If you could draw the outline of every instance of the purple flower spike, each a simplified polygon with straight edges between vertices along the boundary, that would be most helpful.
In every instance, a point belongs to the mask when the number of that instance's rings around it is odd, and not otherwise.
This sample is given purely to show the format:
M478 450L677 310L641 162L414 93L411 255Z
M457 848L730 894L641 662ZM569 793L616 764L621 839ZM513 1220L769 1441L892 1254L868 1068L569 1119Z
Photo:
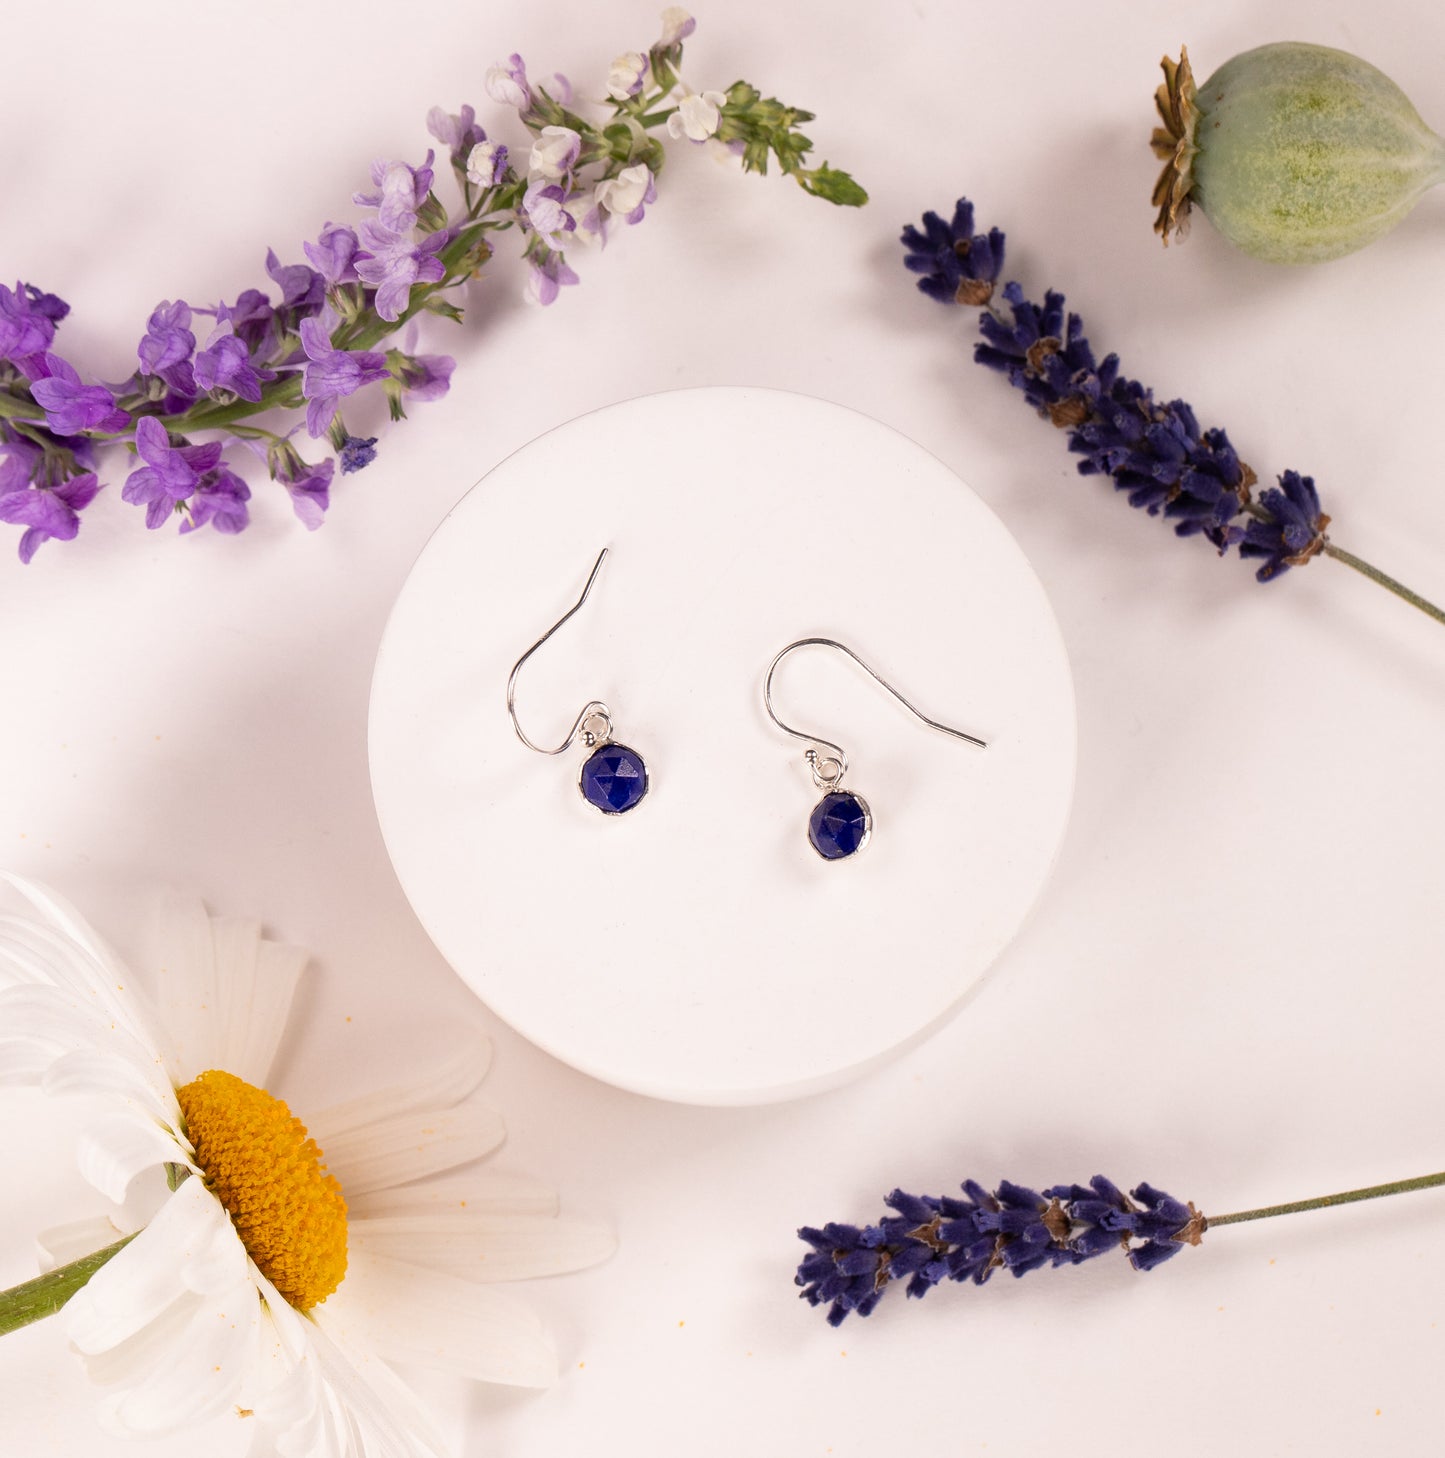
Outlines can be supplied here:
M142 374L162 374L188 362L195 348L196 340L190 329L191 309L185 301L164 301L150 314L146 332L137 349Z
M304 243L303 249L307 257L328 285L356 282L358 277L352 262L360 244L356 234L350 227L335 226L328 222L316 243Z
M472 106L464 104L458 114L449 114L441 106L433 107L429 112L427 122L429 133L448 149L451 165L459 172L465 172L468 157L474 147L486 140L486 134L483 128L475 123L475 112Z
M237 337L243 340L252 354L265 354L276 332L275 312L266 294L256 289L249 289L242 292L233 306L221 305L216 311L217 321L228 321Z
M228 535L239 534L249 523L249 513L246 504L252 494L245 482L224 465L202 477L189 501L188 515L179 528L181 534L187 534L208 524L216 531Z
M1169 1258L1184 1244L1198 1245L1208 1223L1197 1210L1144 1183L1127 1196L1109 1180L1097 1175L1088 1186L1068 1185L1037 1191L1005 1181L992 1193L973 1180L961 1186L964 1198L917 1196L896 1189L885 1201L894 1213L867 1227L834 1223L797 1232L812 1249L799 1265L795 1282L810 1305L828 1305L827 1321L836 1328L851 1313L868 1316L890 1284L905 1279L907 1295L921 1297L945 1279L983 1285L997 1269L1020 1277L1041 1268L1074 1265L1109 1252L1122 1251L1137 1270L1148 1271Z
M421 167L413 168L404 162L377 160L372 163L371 176L376 192L354 194L353 200L357 205L378 210L377 222L388 231L397 234L409 231L416 223L417 215L431 190L434 174L432 165L435 153L430 149Z
M274 378L274 371L259 372L251 365L249 352L244 342L236 336L230 321L221 321L208 339L206 348L196 355L194 363L194 377L199 387L208 392L226 391L253 404L262 401L262 380Z
M493 66L486 71L484 84L491 99L502 104L514 106L524 116L532 108L533 99L522 57L514 52L505 66Z
M130 415L117 407L114 395L103 386L84 386L73 366L56 354L46 353L41 361L46 374L32 381L31 393L45 411L49 428L59 436L72 436L88 429L110 432L120 431L130 420Z
M122 489L122 499L131 504L144 504L147 508L146 526L154 531L171 516L177 503L192 496L202 475L219 465L222 449L220 442L198 446L172 447L166 427L154 416L145 416L136 424L135 435L137 453L146 464L128 477Z
M329 491L336 464L329 459L314 466L302 462L300 472L284 473L280 477L290 496L294 510L298 518L308 530L314 531L322 525L329 505Z
M42 450L28 441L18 440L0 443L0 497L15 491L25 491L31 484L43 460Z
M17 282L14 291L0 284L0 359L20 359L46 351L54 339L56 323L68 313L68 306L53 295L43 294L32 286Z
M387 378L390 374L380 353L334 349L331 345L329 332L321 320L315 317L302 320L299 331L302 344L309 361L303 377L303 395L308 400L307 421L308 433L314 438L321 436L335 415L341 398L349 396L365 385Z
M367 284L376 289L375 307L378 315L389 322L395 322L408 307L411 288L416 285L440 282L445 277L446 267L437 255L450 240L450 231L445 229L430 234L418 245L403 237L388 238L379 226L362 225L371 255L359 257L355 265L357 275Z
M402 367L400 377L404 388L411 399L421 402L433 401L442 398L447 394L456 363L453 357L443 355L431 356L410 356Z
M266 272L277 283L282 293L281 308L304 314L320 308L324 300L324 282L321 275L305 264L281 265L274 249L267 249Z
M578 276L566 263L562 255L544 248L539 250L532 258L528 284L528 295L543 307L552 304L558 296L561 287L575 285L579 282Z
M91 472L70 477L51 488L9 490L0 495L0 521L26 526L17 550L22 563L28 564L41 544L48 540L74 540L79 530L79 511L89 505L100 489L97 477Z

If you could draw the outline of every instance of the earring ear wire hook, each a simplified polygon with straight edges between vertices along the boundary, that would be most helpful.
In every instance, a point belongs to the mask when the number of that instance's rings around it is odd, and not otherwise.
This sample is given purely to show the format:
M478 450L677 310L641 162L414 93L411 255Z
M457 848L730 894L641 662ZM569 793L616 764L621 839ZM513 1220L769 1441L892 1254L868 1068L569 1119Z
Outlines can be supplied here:
M776 712L772 700L772 685L775 672L785 656L800 648L818 646L834 649L853 661L925 726L980 748L987 748L987 741L960 729L945 724L925 714L894 686L843 643L827 637L806 637L788 644L775 655L767 670L764 685L765 710L776 726L785 733L809 746L805 756L818 788L834 788L840 784L849 767L846 753L841 746L818 735L801 731L783 722ZM821 757L819 750L829 751L828 755Z
M512 668L508 679L506 697L507 709L517 736L527 748L553 757L565 752L580 736L589 747L611 735L611 713L603 702L592 700L583 707L563 742L555 748L546 748L533 742L522 729L515 708L516 687L520 671L529 658L581 609L587 600L609 551L605 546L599 554L577 601L521 655ZM589 721L599 721L599 728L590 728Z

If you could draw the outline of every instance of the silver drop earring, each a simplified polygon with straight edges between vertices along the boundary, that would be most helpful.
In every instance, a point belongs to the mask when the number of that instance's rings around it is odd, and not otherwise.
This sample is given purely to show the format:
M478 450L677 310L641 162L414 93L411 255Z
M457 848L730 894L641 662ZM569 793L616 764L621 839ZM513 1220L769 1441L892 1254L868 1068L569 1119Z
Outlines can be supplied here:
M522 731L515 704L517 678L526 661L583 607L592 589L610 549L604 547L597 557L579 599L515 662L507 681L506 706L518 739L529 749L545 755L560 755L579 739L591 752L581 767L578 784L582 797L605 815L620 815L634 808L649 791L649 775L640 753L612 739L613 723L607 704L594 699L585 704L561 744L551 749L535 743Z
M808 637L789 643L775 655L767 670L763 688L764 707L770 719L783 732L809 746L804 754L816 787L824 793L810 815L807 832L809 843L818 855L829 861L845 859L860 852L871 838L873 823L870 807L860 795L841 787L849 765L843 747L816 735L796 730L781 720L772 705L772 682L778 666L789 653L807 646L832 648L852 660L925 726L980 748L987 748L986 740L928 717L846 645L827 637Z

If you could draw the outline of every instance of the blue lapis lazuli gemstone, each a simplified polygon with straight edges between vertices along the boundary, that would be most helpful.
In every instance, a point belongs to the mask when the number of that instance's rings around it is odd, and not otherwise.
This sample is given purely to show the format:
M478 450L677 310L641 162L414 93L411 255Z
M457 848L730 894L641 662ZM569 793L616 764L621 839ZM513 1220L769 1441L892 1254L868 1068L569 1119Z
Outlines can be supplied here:
M581 793L588 802L605 814L613 815L625 813L640 802L648 790L648 773L643 758L634 750L617 742L608 742L595 749L582 766L580 781Z
M851 856L863 847L871 832L871 814L865 801L853 792L833 791L824 795L810 814L808 833L810 843L820 856L827 860L838 860Z

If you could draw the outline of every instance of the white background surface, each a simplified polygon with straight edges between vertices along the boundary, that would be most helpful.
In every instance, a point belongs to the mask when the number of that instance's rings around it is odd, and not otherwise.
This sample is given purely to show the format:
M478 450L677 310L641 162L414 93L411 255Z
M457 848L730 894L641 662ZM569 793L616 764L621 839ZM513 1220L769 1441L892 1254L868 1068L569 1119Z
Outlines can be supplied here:
M970 482L1025 547L1059 614L1077 683L1081 731L1077 806L1056 874L1037 915L966 1012L920 1049L847 1089L783 1108L699 1111L617 1092L566 1069L490 1020L500 1051L489 1085L513 1131L504 1162L557 1183L567 1206L616 1220L623 1250L607 1268L535 1287L563 1351L564 1382L542 1396L431 1385L461 1455L826 1455L868 1458L907 1445L1005 1455L1163 1443L1173 1453L1419 1454L1438 1443L1445 1269L1439 1194L1219 1232L1147 1278L1112 1263L901 1300L835 1334L791 1293L798 1223L874 1218L892 1185L939 1193L962 1180L1147 1179L1216 1212L1425 1171L1441 1163L1439 829L1445 642L1440 629L1329 562L1266 587L1076 476L1062 440L969 359L970 325L916 294L899 264L898 226L966 190L1010 237L1009 275L1060 287L1130 371L1224 426L1265 480L1288 465L1316 474L1339 542L1439 597L1445 593L1445 514L1438 439L1444 195L1364 254L1294 274L1234 256L1201 220L1185 249L1162 251L1149 229L1151 99L1160 54L1186 40L1199 73L1266 39L1309 39L1362 51L1445 126L1444 19L1420 3L1042 7L735 3L703 14L686 69L699 85L749 79L816 112L820 155L856 170L874 196L861 214L838 213L779 180L734 177L698 152L676 158L647 222L580 264L586 280L544 316L522 305L520 270L501 260L462 331L431 337L460 360L453 393L386 435L376 464L338 489L330 522L309 537L271 500L244 539L150 537L113 487L76 541L3 566L2 836L14 868L55 881L123 945L136 939L145 888L177 881L316 949L321 963L282 1081L297 1110L429 1057L477 1005L420 932L389 870L367 793L365 715L371 665L387 610L419 548L465 488L521 443L581 411L662 388L726 382L801 390L861 409L915 438ZM598 78L614 53L653 37L652 5L433 5L51 6L7 15L0 259L73 303L61 345L94 378L123 376L148 312L160 298L211 299L260 282L268 242L288 257L346 202L375 154L420 156L428 106L480 98L483 67L517 48L535 69ZM80 1370L44 1327L7 1339L0 1360L4 1452L100 1455L136 1451L97 1434ZM32 1273L31 1229L97 1208L71 1168L66 1126L34 1100L8 1098L0 1281ZM907 995L893 967L878 968L879 997ZM233 1430L209 1438L217 1455L241 1451Z
M370 700L370 762L378 817L399 882L438 947L496 1015L571 1066L629 1090L708 1105L758 1104L830 1088L917 1039L956 1007L1012 937L1041 891L1067 824L1076 755L1073 694L1058 628L1039 582L997 518L937 459L861 414L783 391L716 388L667 392L591 413L542 437L502 463L450 514L419 560L387 625ZM987 739L983 750L927 730L838 652L816 646L790 653L774 678L774 704L784 721L841 742L850 762L844 784L872 807L870 844L844 864L824 862L807 843L808 816L819 797L799 744L766 719L761 692L767 665L786 643L822 633L843 641L937 717ZM556 758L529 753L515 736L503 700L512 663L578 599L605 524L612 546L585 606L523 666L516 709L531 738L554 747L591 697L607 701L618 741L638 749L649 769L648 796L622 818L601 817L577 792L581 745ZM612 460L615 441L645 439L673 471L640 472ZM674 472L686 473L711 506L702 518L677 500ZM909 996L876 998L879 966L898 968ZM896 510L874 509L883 482Z

